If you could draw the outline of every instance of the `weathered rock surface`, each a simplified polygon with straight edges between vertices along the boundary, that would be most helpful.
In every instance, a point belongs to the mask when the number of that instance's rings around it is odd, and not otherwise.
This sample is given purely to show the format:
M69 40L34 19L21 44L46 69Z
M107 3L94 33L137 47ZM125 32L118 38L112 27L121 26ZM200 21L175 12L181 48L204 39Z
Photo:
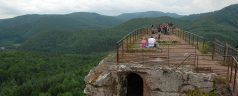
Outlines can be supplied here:
M159 64L141 64L137 63L125 64L117 64L112 62L105 59L100 62L100 64L89 72L89 74L85 77L86 87L84 91L87 96L126 96L127 90L127 75L131 73L134 73L139 75L143 80L143 92L144 96L184 96L184 93L190 90L197 88L201 91L206 92L213 90L213 83L215 76L215 74L194 73L189 66L188 66L177 68L170 66Z

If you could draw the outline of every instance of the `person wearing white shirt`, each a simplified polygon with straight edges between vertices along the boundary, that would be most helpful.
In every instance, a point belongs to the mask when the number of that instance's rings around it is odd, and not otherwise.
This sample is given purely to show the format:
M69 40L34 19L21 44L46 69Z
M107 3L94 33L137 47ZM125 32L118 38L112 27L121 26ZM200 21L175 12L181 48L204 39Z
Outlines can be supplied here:
M150 48L155 47L156 40L155 37L154 39L152 35L149 39L148 37L148 46L146 47Z

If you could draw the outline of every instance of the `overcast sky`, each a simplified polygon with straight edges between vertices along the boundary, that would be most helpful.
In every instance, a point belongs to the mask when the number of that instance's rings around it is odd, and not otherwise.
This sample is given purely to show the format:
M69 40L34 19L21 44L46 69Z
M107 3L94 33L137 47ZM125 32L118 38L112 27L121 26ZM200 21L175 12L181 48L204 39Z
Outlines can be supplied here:
M9 18L21 15L28 14L65 14L75 12L94 12L105 15L117 15L123 13L137 12L150 11L158 11L176 13L182 15L201 13L213 11L221 9L232 4L237 4L238 0L0 0L0 18Z

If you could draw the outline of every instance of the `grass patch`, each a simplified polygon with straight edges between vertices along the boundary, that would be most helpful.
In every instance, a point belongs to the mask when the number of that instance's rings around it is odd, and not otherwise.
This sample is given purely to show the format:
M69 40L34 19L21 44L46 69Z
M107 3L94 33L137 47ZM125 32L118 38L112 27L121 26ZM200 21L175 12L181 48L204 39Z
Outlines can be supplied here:
M213 91L206 93L202 92L198 89L193 89L195 90L191 90L186 93L186 96L216 96L215 92Z
M186 96L217 96L217 92L221 91L221 89L227 88L228 83L229 85L229 80L228 79L224 77L219 76L215 78L214 81L214 87L213 85L214 90L210 91L212 92L205 93L196 88L197 89L189 90L186 94ZM228 96L230 96L229 94Z
M180 42L176 41L157 41L159 45L160 44L164 45L171 44L169 45L174 44L178 44Z
M130 53L143 52L157 52L159 50L156 48L131 48L126 51L126 52Z
M219 84L228 85L229 83L229 82L228 78L223 77L219 76L221 77L216 77L214 81L216 83L214 84Z
M198 43L198 47L199 51L203 54L207 54L209 51L209 45L206 43L202 44L204 43Z

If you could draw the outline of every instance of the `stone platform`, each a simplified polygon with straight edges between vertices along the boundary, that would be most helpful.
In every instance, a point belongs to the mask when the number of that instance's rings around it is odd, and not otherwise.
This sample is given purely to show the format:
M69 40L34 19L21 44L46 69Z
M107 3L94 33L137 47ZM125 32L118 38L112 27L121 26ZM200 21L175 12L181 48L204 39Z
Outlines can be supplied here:
M117 64L112 61L113 55L109 55L108 57L102 60L98 66L91 70L87 76L85 77L86 87L84 91L87 96L137 96L135 95L128 95L128 93L136 93L140 90L127 90L132 86L142 87L142 91L139 96L185 96L185 92L189 90L198 89L203 92L209 92L213 90L214 79L216 75L211 73L203 74L205 73L195 73L190 69L192 69L190 65L182 66L178 68L172 66L168 66L163 64L151 64L129 63ZM138 79L142 79L142 82L137 82L136 78L134 78L135 84L128 84L134 82L129 82L130 74L134 74L138 76ZM143 86L137 86L141 84ZM134 92L127 92L132 91Z

